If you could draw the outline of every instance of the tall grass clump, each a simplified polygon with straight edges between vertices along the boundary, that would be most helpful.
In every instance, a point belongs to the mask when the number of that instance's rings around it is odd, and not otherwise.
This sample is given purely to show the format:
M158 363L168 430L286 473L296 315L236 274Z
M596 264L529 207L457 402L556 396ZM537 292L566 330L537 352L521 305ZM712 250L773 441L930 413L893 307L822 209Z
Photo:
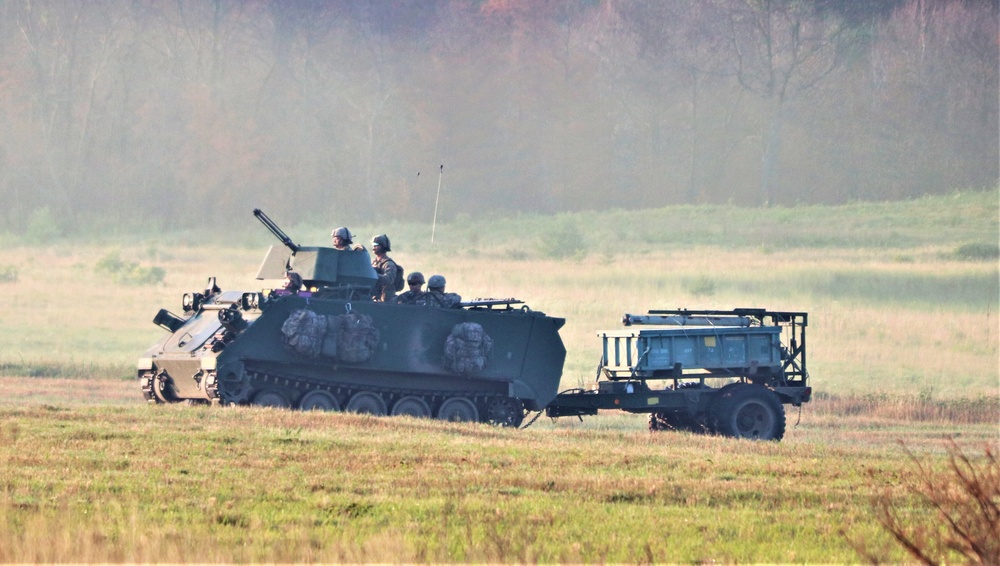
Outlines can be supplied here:
M972 398L958 398L935 400L931 391L925 390L915 394L891 394L886 392L840 395L818 392L814 396L814 408L820 415L824 413L840 417L851 417L856 416L894 420L929 422L945 422L955 424L984 424L1000 422L1000 397L984 395Z
M716 291L716 284L712 279L704 275L700 275L683 281L683 289L695 297L709 297L714 295Z
M962 245L955 249L953 255L956 259L970 261L994 261L1000 258L1000 245L993 243L969 243Z
M8 283L17 282L18 278L18 270L15 266L11 265L2 265L0 268L0 283Z
M96 264L94 269L97 274L110 276L114 282L129 285L153 285L162 284L166 273L163 268L155 266L147 267L141 266L136 262L125 261L121 259L119 252L113 251L101 258Z

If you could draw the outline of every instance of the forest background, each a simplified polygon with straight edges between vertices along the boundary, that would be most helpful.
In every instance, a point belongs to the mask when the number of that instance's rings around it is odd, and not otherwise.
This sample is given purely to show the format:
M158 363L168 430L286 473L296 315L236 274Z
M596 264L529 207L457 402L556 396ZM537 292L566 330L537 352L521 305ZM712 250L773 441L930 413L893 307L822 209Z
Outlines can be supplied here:
M681 204L791 205L903 199L955 190L995 187L998 177L998 0L683 0L665 2L609 0L345 0L341 1L227 0L8 0L0 3L0 196L5 229L53 237L88 233L246 225L246 211L259 206L277 218L332 224L431 219L442 180L441 219L618 208L625 210Z

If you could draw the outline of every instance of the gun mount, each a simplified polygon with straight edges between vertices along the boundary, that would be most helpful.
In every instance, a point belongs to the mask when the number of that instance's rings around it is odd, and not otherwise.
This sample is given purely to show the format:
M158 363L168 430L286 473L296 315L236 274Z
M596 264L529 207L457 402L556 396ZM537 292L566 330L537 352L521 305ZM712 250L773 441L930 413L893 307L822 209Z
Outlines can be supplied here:
M264 212L259 209L254 209L253 214L287 247L294 253L299 250L299 246L292 241L290 237L285 234Z
M328 295L335 294L354 300L371 298L370 292L378 277L371 265L371 258L366 250L338 250L331 247L309 246L296 245L261 209L254 209L254 214L282 243L284 247L272 246L268 251L256 275L257 280L283 279L287 271L294 271L302 277L304 288L316 290Z

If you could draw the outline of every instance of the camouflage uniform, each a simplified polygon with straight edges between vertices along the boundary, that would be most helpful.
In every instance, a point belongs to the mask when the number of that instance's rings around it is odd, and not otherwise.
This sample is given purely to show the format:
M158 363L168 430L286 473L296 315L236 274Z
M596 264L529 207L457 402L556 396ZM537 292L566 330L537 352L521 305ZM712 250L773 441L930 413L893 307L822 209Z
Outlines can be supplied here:
M446 308L451 308L461 302L461 298L458 294L452 293L446 293L435 290L428 290L423 296L417 299L416 304L427 306L432 306Z
M457 294L444 292L446 282L444 277L439 275L433 275L428 281L428 290L422 297L418 299L416 304L446 308L450 308L455 306L461 302L461 297Z
M415 304L424 294L421 288L425 281L422 273L418 272L411 272L407 277L406 282L410 289L396 296L392 301L398 304ZM415 284L416 289L413 288Z
M380 258L376 256L372 262L372 266L376 271L378 278L373 289L373 296L376 301L392 302L395 296L395 280L397 271L397 267L394 261L386 255Z
M390 241L385 234L376 236L373 240L373 248L375 252L375 256L372 261L372 265L378 276L378 278L373 289L373 297L375 301L391 302L395 296L395 284L398 270L396 264L386 253L391 250Z
M408 290L394 297L393 302L400 304L416 304L421 297L425 294L423 291L412 291Z

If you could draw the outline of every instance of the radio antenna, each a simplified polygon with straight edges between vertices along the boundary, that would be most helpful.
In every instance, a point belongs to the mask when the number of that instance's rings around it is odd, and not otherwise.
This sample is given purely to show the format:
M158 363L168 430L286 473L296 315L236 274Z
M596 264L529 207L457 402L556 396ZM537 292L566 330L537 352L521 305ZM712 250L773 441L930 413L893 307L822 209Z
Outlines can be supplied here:
M433 217L432 226L431 243L434 243L434 239L436 227L436 221L440 196L441 185L443 173L443 164L441 164L439 168L439 179L437 189L437 193L435 201L434 213Z

